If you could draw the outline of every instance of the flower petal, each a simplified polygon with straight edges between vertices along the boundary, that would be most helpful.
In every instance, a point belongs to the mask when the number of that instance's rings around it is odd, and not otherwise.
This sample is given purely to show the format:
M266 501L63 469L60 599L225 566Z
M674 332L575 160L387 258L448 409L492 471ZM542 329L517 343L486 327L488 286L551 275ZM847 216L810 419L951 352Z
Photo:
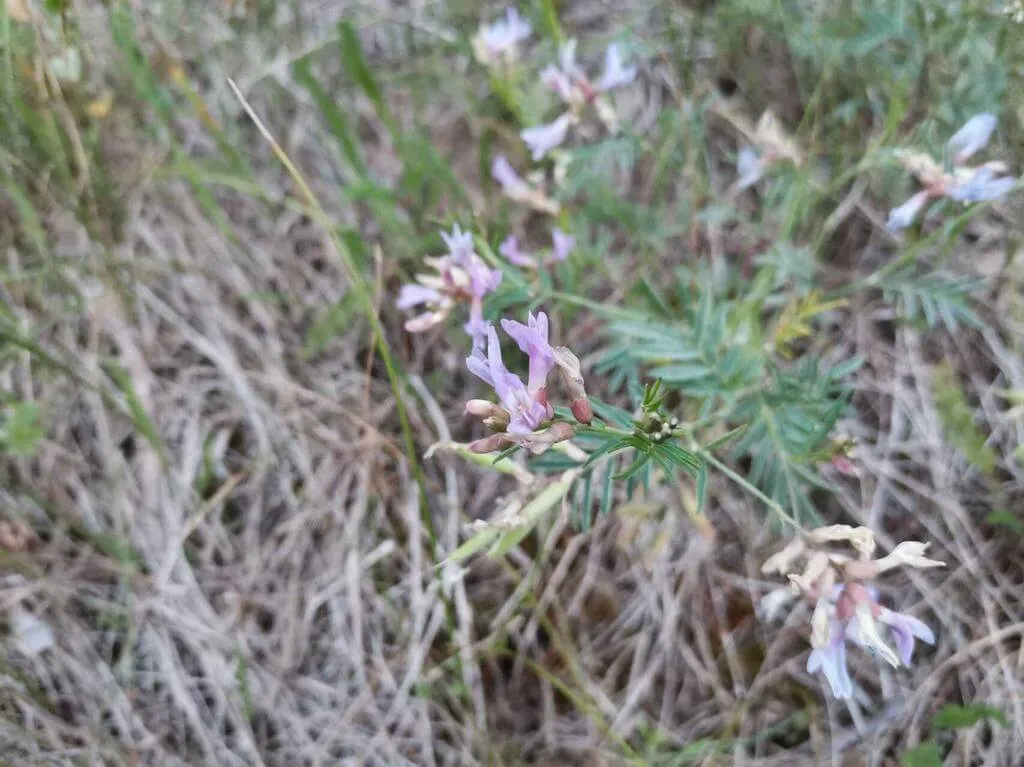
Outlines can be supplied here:
M885 228L890 232L897 232L910 226L914 221L922 208L929 199L929 194L925 189L910 198L902 205L891 210Z
M552 257L554 261L560 262L566 260L570 252L575 246L576 242L575 238L558 228L552 229L553 248Z
M992 113L981 113L970 118L947 142L947 150L954 158L955 164L961 164L982 148L989 142L997 124L997 118Z
M537 126L523 130L520 135L531 151L533 160L540 160L545 154L561 145L565 140L570 124L570 115L566 113L559 117L554 122Z
M747 146L741 148L737 156L737 168L738 178L736 182L736 189L742 190L754 185L763 177L767 166L754 148Z
M992 168L982 167L967 181L948 190L947 194L951 199L965 203L973 203L997 200L1011 190L1017 184L1018 180L1008 176L996 178Z
M416 283L402 285L394 305L401 310L408 309L426 303L433 303L439 301L441 297L440 292L433 288Z
M510 235L499 247L499 253L511 263L522 268L537 268L538 264L536 258L520 250L518 244L518 238Z
M635 79L637 72L636 66L624 66L622 53L618 43L611 43L606 50L603 74L595 86L600 91L607 91L630 83Z

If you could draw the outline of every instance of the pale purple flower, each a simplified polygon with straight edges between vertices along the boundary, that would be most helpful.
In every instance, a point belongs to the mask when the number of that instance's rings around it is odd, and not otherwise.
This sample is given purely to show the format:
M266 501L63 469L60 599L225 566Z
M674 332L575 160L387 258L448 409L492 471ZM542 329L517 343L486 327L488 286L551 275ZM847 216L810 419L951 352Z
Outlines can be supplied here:
M512 198L523 197L530 194L531 190L529 186L516 172L504 155L497 155L492 162L491 175L502 187L503 191Z
M494 63L503 57L509 59L514 58L518 44L530 37L532 31L529 23L521 18L514 7L509 7L506 11L505 19L500 19L489 25L482 25L473 41L474 49L478 59L484 63Z
M441 292L435 288L417 283L410 283L402 286L395 304L398 309L403 310L415 307L423 304L440 302L442 298Z
M635 79L637 72L636 66L625 67L621 50L617 43L611 43L606 50L603 72L595 87L600 91L607 91L630 83Z
M531 312L528 316L528 323L524 324L513 320L502 319L501 324L506 333L516 342L522 352L528 355L529 363L528 390L532 397L544 391L548 375L555 364L555 353L548 340L548 316L543 312L539 312L536 316Z
M566 260L570 252L575 246L576 242L575 238L558 228L553 228L552 233L553 245L552 260L556 262L561 262Z
M829 616L827 641L813 649L808 659L808 672L822 670L836 698L846 698L852 694L852 686L846 666L846 641L852 642L895 667L901 666L910 667L916 638L933 645L935 636L928 626L914 617L893 611L880 605L878 591L872 587L852 583L849 587L841 585L834 588L826 608ZM886 632L896 647L895 652L884 639L881 629ZM817 641L812 631L812 644Z
M987 145L996 127L997 119L992 113L981 113L970 118L947 142L947 150L954 159L954 163L958 165L963 164L972 155Z
M402 286L395 305L402 310L424 305L427 309L421 314L406 321L405 328L410 332L422 332L443 322L458 302L469 303L470 320L464 327L472 337L474 349L483 344L486 327L483 317L483 298L496 289L502 280L503 274L500 270L493 270L475 253L472 234L455 225L451 233L442 232L441 236L450 251L442 257L429 257L424 260L437 271L436 275L418 275L417 282Z
M825 676L835 697L839 699L846 699L851 697L853 692L853 684L847 667L845 638L845 628L841 622L833 619L829 624L828 643L823 647L813 649L807 659L807 672L814 673L820 669Z
M912 225L922 208L931 198L930 191L922 190L911 197L902 205L891 210L886 225L887 230L894 233Z
M509 372L503 362L499 341L493 325L486 328L486 355L482 349L475 350L467 360L467 367L472 373L493 387L503 407L511 416L507 431L511 434L528 434L537 430L544 421L551 417L551 410L546 401L543 387L533 395L517 375Z
M947 196L954 200L964 203L973 203L997 200L1011 190L1017 184L1017 179L1009 176L998 177L996 172L992 167L982 166L964 183L954 186L947 191Z
M451 234L442 231L441 236L449 250L449 255L457 266L464 266L474 254L474 246L472 232L463 232L458 224L454 224Z
M909 667L912 660L915 643L915 638L931 645L935 644L935 636L931 629L921 621L909 615L892 611L882 607L877 620L888 627L903 665Z
M531 151L533 160L540 160L545 154L561 145L565 140L571 121L571 116L567 112L551 123L539 125L522 131L520 135Z
M499 246L499 253L511 263L522 268L537 268L538 264L536 258L520 250L518 243L518 238L514 236L510 236Z
M735 186L737 190L744 190L756 184L764 175L767 165L754 148L748 146L740 149L737 156L737 170L738 176Z
M573 80L569 74L562 70L559 66L552 64L545 68L540 74L541 82L548 88L556 93L563 100L567 102L571 101L572 97Z

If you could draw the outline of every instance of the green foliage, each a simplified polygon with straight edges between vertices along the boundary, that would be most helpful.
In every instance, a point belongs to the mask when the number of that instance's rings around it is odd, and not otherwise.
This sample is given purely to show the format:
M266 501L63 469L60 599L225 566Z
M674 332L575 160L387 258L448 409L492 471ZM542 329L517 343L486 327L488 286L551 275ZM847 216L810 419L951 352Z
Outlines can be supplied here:
M44 432L40 424L40 415L39 406L32 402L16 402L8 405L6 417L0 430L0 443L5 451L11 454L19 456L32 456L35 452L37 443L44 437Z
M932 372L932 391L936 404L936 410L940 417L946 437L964 456L972 465L988 475L993 471L998 462L998 458L995 452L987 443L987 439L976 423L973 409L969 404L952 370L944 366L938 366Z
M988 704L976 702L972 702L964 705L946 704L934 717L932 723L934 727L941 729L955 729L971 727L985 720L991 720L1004 727L1009 727L1010 723L1008 718L1002 710Z
M970 296L981 287L983 281L965 276L945 276L939 273L921 274L912 269L899 272L888 277L883 285L883 292L889 300L896 300L905 318L914 320L922 316L928 327L934 327L940 320L948 330L953 331L960 325L978 328L983 325L969 303Z
M902 757L901 764L905 767L942 767L943 763L938 745L935 741L928 740L905 752Z

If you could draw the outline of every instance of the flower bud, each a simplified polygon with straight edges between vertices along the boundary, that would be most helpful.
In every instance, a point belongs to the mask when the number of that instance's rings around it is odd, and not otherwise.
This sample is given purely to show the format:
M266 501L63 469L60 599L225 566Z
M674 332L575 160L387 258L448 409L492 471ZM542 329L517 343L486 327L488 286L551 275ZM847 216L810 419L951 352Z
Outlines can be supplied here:
M568 440L575 436L575 429L571 424L563 422L556 422L547 429L516 438L521 445L535 455L543 453L559 442Z
M465 408L467 413L481 419L487 426L496 431L503 431L508 427L510 420L510 416L508 412L496 404L486 400L475 399L467 402Z
M588 399L584 397L571 402L570 408L574 418L581 423L589 425L593 419L593 412Z
M561 372L568 396L572 404L572 411L577 420L585 424L591 423L593 415L586 392L579 359L566 347L553 348L555 361Z
M508 435L503 433L489 436L472 442L468 444L467 449L471 452L479 454L485 454L499 451L503 449L513 442Z

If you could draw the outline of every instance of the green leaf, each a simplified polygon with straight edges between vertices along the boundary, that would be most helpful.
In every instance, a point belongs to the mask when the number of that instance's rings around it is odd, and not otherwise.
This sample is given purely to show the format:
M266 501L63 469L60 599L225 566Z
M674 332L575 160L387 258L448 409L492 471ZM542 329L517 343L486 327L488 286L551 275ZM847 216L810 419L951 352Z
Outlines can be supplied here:
M44 434L39 422L39 408L37 404L30 402L17 402L12 405L11 411L6 420L0 433L2 437L5 450L15 455L22 456L29 456L34 455L37 444Z
M546 487L541 493L523 508L520 515L525 522L514 530L504 533L489 553L494 556L500 556L506 554L523 540L536 525L542 516L555 506L560 503L572 485L571 479L564 478Z
M985 522L994 526L1004 527L1011 532L1020 535L1024 535L1024 522L1023 522L1007 510L1000 509L990 512L985 518Z
M348 120L335 101L314 77L310 70L310 58L306 56L296 61L292 70L297 83L307 90L319 109L331 132L337 141L342 154L359 176L366 177L366 168L360 153L359 142Z
M453 551L446 560L448 562L460 562L481 551L498 538L500 531L496 528L485 528L477 533Z
M344 21L339 24L339 32L342 63L344 68L375 106L379 117L391 130L395 123L388 106L384 99L382 91L365 59L357 31L351 22Z
M1004 727L1009 727L1010 723L1004 712L993 706L983 703L969 703L965 705L948 704L941 709L933 719L933 726L942 729L954 729L971 727L983 720L991 719Z
M697 479L697 514L703 514L706 503L707 494L708 474L707 465L702 462Z
M115 361L109 361L103 366L124 395L132 419L135 426L162 460L166 460L166 452L158 428L146 410L136 390L128 372Z
M934 741L929 740L924 742L904 753L901 760L902 767L942 767L943 761L940 755L938 744Z
M949 442L961 452L971 464L986 474L992 474L998 462L997 454L987 443L987 438L975 421L974 411L968 402L952 370L944 366L939 366L932 371L932 389L936 404L936 409L943 426L943 430Z
M747 430L747 425L744 424L729 431L725 434L708 444L704 449L709 453L714 451L736 438L740 437Z

